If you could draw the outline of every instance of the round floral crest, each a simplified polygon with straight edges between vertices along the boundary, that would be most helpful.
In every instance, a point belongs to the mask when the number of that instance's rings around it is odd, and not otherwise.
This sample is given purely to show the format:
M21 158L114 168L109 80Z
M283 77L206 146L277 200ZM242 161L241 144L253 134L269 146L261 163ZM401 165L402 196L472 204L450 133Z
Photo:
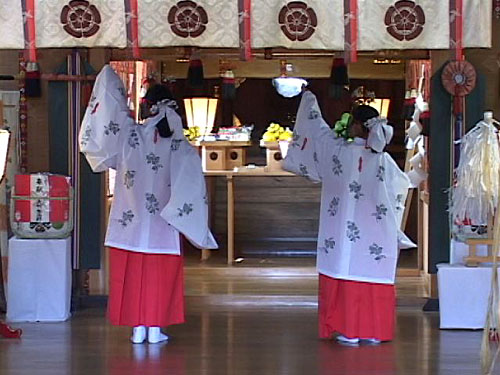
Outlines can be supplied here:
M64 6L61 12L60 20L63 25L63 29L69 34L76 38L87 38L93 36L99 31L101 20L100 14L97 8L88 1L82 0L73 0Z
M385 24L387 27L387 31L391 36L400 41L406 40L407 41L413 40L419 36L423 30L423 26L425 23L425 15L423 9L413 1L402 0L396 2L393 6L389 7L385 15Z
M317 25L317 17L315 11L305 3L300 1L293 1L284 6L283 6L279 14L278 21L281 27L282 32L287 36L287 38L293 41L304 41L310 38L313 34Z
M206 25L208 22L208 17L207 13L203 8L193 1L186 0L184 1L180 1L170 9L168 16L168 21L171 26L172 31L177 35L184 38L192 37L193 38L199 37L206 29Z
M475 88L477 75L474 67L469 61L450 61L444 68L441 76L443 85L447 92L454 96L463 96L467 95Z

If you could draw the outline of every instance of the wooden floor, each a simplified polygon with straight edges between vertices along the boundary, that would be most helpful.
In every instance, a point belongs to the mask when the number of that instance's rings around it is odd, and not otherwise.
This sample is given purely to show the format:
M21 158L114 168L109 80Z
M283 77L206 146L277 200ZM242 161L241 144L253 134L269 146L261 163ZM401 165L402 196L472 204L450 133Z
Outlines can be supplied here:
M396 340L377 346L345 347L328 340L318 340L317 335L317 276L312 267L209 267L192 265L186 268L186 286L187 324L168 328L167 332L173 337L168 344L133 345L128 342L129 328L110 326L106 321L104 307L86 308L75 313L69 322L48 324L16 324L25 331L21 341L0 339L0 375L27 374L46 375L69 374L153 374L276 375L311 374L332 375L441 374L460 375L479 374L479 351L481 331L440 331L438 313L424 313L421 309L427 295L425 284L419 277L401 277L398 281L398 307Z

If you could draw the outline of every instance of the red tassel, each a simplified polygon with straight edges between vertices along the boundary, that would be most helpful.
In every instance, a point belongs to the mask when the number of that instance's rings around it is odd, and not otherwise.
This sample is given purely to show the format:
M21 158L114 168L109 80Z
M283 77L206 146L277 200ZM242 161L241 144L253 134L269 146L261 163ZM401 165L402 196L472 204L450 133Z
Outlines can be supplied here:
M330 96L335 99L341 99L343 91L349 84L348 69L343 58L334 58L333 60L330 77Z
M41 76L38 64L33 62L28 62L27 65L25 81L25 92L27 97L41 97Z
M224 74L222 80L222 89L221 87L222 94L222 98L225 99L234 99L236 95L235 80L234 74L231 70L227 70Z
M490 329L489 332L489 341L495 342L499 342L500 341L500 337L499 332L495 329Z
M420 114L420 122L422 126L422 135L427 136L429 136L430 132L430 119L431 115L430 111L426 111Z
M203 86L204 76L203 65L199 53L195 51L191 56L189 63L187 79L190 86L196 88Z
M2 336L5 338L12 339L21 338L22 334L22 330L20 329L13 329L6 324L0 321L0 336Z

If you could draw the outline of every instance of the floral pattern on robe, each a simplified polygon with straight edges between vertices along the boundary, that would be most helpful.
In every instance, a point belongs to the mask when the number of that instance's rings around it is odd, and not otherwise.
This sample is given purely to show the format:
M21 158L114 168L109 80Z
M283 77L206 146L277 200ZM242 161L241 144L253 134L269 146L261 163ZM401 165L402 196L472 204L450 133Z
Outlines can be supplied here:
M93 90L92 99L85 113L80 133L80 147L94 172L101 172L111 168L117 171L114 194L106 236L105 245L138 252L164 254L180 254L180 232L198 248L217 248L217 244L208 227L208 208L206 204L206 191L205 182L198 153L185 139L180 118L173 108L162 104L157 115L146 120L143 125L136 124L129 114L122 83L111 67L105 66L98 76ZM155 137L156 125L165 115L174 134L169 138Z
M299 147L290 147L283 163L285 169L308 178L313 181L322 183L322 192L318 241L317 268L320 273L332 277L349 280L390 284L394 284L399 247L405 244L413 245L401 231L400 227L405 200L409 186L409 179L386 152L377 153L366 147L366 141L357 137L351 144L341 138L337 138L323 118L315 96L309 91L305 91L302 97L297 116L293 139Z

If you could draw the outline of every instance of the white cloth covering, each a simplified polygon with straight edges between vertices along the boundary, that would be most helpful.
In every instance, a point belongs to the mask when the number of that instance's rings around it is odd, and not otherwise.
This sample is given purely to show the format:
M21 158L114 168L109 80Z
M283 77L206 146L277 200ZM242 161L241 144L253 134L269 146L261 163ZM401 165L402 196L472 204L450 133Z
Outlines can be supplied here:
M312 92L306 91L303 95L299 108L292 142L284 162L285 169L313 180L323 182L322 191L317 261L318 271L326 276L349 280L390 284L394 283L399 244L401 248L414 246L399 229L409 182L407 177L387 153L377 153L365 147L366 141L357 137L351 145L341 138L337 138L323 119L316 98Z
M465 265L464 258L469 255L469 247L466 243L462 242L452 239L450 246L450 265ZM488 245L476 245L476 254L479 256L488 256Z
M491 285L491 266L468 267L461 265L439 264L437 273L439 294L440 322L440 328L459 329L482 329L485 324L489 296Z
M80 133L80 147L95 173L111 168L116 169L116 176L113 202L106 236L105 245L138 252L164 254L180 254L179 232L186 236L196 247L209 249L217 248L217 244L208 227L208 202L205 183L199 156L196 151L185 139L180 118L172 107L167 104L160 105L158 114L146 120L143 125L136 124L130 116L127 106L122 82L110 66L105 66L97 78L89 105L85 114ZM166 115L170 127L174 134L169 138L163 138L156 134L156 125Z
M13 322L27 321L31 322L42 321L40 322L63 321L70 317L71 293L71 238L61 239L19 239L14 237L9 240L9 266L8 270L9 278L7 293L7 320Z

